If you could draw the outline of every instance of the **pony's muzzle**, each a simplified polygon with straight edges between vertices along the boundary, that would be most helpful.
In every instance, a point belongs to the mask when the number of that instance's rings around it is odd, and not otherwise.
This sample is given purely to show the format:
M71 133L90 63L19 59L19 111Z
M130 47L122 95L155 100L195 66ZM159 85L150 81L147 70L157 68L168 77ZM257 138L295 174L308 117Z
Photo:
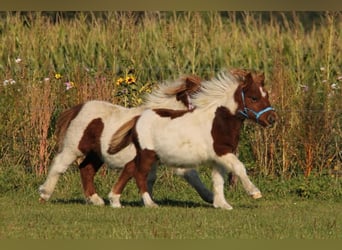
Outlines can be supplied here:
M268 115L267 120L267 122L270 124L268 125L272 125L276 122L277 118L275 113L273 111L272 113Z

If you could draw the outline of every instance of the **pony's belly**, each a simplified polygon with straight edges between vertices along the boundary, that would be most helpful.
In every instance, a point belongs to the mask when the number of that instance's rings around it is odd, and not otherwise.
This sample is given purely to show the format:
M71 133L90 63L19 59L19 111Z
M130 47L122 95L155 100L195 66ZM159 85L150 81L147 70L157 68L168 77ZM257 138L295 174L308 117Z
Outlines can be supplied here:
M105 153L105 161L109 166L111 168L123 168L125 165L127 163L134 159L136 152L135 148L133 144L131 144L125 148L117 153L112 155L112 154Z
M207 151L205 147L201 147L200 145L195 146L193 145L190 146L188 145L184 147L181 146L169 148L170 149L164 148L160 148L156 150L156 152L158 156L163 163L177 167L181 166L182 167L188 167L190 168L196 165L206 161L210 158L208 154L208 149Z

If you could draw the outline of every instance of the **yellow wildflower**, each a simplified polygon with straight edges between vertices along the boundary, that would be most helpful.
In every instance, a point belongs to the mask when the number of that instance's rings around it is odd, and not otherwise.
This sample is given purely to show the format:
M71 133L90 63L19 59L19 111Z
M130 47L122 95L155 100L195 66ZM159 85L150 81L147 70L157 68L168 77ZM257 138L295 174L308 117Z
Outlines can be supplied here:
M136 79L135 80L134 76L127 76L125 80L126 83L129 84L135 83Z
M118 86L122 84L125 80L121 77L120 78L116 80L116 85L118 85Z
M55 75L55 79L57 79L57 80L62 78L61 74L57 73Z

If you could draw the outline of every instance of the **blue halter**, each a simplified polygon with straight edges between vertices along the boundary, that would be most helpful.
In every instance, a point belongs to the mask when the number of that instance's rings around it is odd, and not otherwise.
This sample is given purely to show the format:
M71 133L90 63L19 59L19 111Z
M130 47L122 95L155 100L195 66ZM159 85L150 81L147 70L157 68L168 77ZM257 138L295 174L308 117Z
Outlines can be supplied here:
M244 92L242 90L242 100L243 102L244 108L245 109L237 111L245 118L250 118L248 114L248 112L250 112L254 114L255 118L257 123L259 123L259 119L261 115L269 111L275 110L274 109L274 108L270 106L263 109L258 112L254 112L256 111L250 109L246 107L245 100Z

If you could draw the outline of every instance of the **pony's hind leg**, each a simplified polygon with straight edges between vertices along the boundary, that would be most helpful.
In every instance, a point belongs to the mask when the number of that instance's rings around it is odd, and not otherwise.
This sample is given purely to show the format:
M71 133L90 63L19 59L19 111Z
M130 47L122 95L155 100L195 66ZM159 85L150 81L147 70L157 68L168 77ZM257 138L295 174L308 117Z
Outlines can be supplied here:
M153 201L148 191L147 179L152 165L156 160L156 155L154 151L144 149L138 152L136 157L131 161L126 164L123 170L120 175L118 180L112 189L108 196L110 201L111 206L116 208L121 207L120 198L122 192L128 181L134 176L137 185L142 196L143 202L146 207L156 207L157 205Z
M68 150L63 150L63 151L56 155L51 166L46 179L44 183L39 187L40 199L40 201L46 201L49 199L53 192L60 176L62 174L65 172L72 162L76 160L77 156L76 154Z
M175 171L176 174L183 177L197 192L203 200L207 202L212 204L213 202L213 193L208 189L206 187L200 179L198 173L195 169L180 168L176 168Z
M152 166L156 161L157 160L156 153L152 150L145 149L139 151L136 158L136 170L134 174L135 179L141 195L143 200L144 205L147 207L155 207L159 206L155 203L154 203L148 191L147 178Z
M149 193L152 198L153 196L153 187L157 177L156 173L157 171L157 164L153 164L149 173L148 174L147 180L148 192Z
M220 208L228 210L232 210L233 209L231 205L227 203L227 202L224 196L224 176L226 172L223 168L217 165L213 168L212 172L213 188L214 193L213 204L214 208Z
M86 201L90 203L90 204L99 205L103 205L105 204L103 199L96 193L96 191L94 183L94 178L97 172L101 166L102 166L103 162L98 155L92 152L87 154L85 158L79 166L80 173L84 192L86 199Z
M136 169L135 163L135 159L133 159L133 160L127 163L121 173L117 182L116 182L108 196L110 203L111 207L118 208L122 207L120 200L120 198L121 194L127 183L134 175L134 173Z

